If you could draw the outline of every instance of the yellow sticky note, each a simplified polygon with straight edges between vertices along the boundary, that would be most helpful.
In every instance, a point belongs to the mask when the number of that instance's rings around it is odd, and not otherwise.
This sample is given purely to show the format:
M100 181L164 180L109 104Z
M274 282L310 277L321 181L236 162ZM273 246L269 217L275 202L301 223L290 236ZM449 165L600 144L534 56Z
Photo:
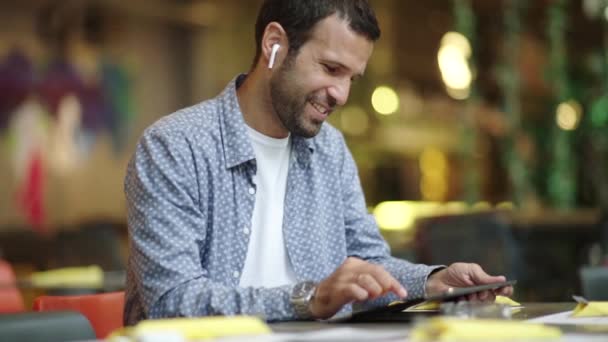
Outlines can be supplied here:
M429 302L424 302L413 306L406 309L406 311L422 311L435 310L439 310L440 306L440 302L434 301L427 301ZM496 296L495 303L498 304L506 305L514 307L518 307L522 305L508 297L502 296Z
M520 321L502 320L470 319L465 319L442 317L437 317L415 325L411 333L411 337L413 341L459 341L463 340L472 341L482 341L502 339L553 339L561 336L561 331L557 328L536 324L528 323Z
M591 302L582 303L582 302L577 305L572 314L573 317L589 317L608 316L608 302L604 301L603 302L595 301L589 301Z
M500 304L507 305L515 307L517 306L521 306L522 305L518 302L508 297L504 296L496 296L495 301L496 304Z
M440 302L434 301L426 301L428 302L423 302L419 304L410 307L405 310L407 311L422 311L435 310L439 310L440 306Z
M94 266L76 267L70 267L50 270L46 271L36 272L31 275L30 280L33 286L43 288L71 287L72 288L100 288L103 286L104 274L102 270L99 266L93 265Z
M399 301L393 301L388 304L389 307L392 306L404 303L404 301L403 301L397 300Z

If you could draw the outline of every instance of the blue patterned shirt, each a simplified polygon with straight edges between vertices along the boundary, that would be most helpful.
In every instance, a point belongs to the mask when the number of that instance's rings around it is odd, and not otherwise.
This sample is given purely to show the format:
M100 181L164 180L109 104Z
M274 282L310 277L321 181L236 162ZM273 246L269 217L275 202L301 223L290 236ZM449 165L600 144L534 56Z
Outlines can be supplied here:
M231 82L219 96L162 118L145 131L129 164L125 181L130 242L125 311L125 323L129 325L146 318L245 314L260 315L269 320L285 320L297 318L289 300L293 285L270 288L243 288L238 286L247 253L256 187L252 180L256 170L256 161L236 95L236 83L245 77L241 76ZM373 218L367 211L355 163L342 136L336 129L325 123L317 136L309 139L293 136L292 151L288 175L284 210L283 229L287 253L298 281L320 281L332 274L349 256L354 256L383 266L407 288L410 298L423 296L426 279L434 267L414 264L390 256L389 248L381 236Z

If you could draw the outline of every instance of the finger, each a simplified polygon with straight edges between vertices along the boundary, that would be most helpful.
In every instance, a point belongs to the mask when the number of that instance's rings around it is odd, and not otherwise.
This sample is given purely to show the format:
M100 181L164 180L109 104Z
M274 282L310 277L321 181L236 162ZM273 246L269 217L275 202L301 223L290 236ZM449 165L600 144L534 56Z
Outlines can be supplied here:
M477 264L471 264L469 276L476 284L486 284L500 282L506 281L504 276L492 276L488 274Z
M376 298L381 295L382 295L384 291L381 285L371 275L367 274L359 274L356 278L355 283L368 292L369 298Z
M393 292L401 298L405 298L407 296L407 292L403 286L388 272L380 266L370 264L368 271L369 273L382 288L383 295L389 292Z
M401 283L391 276L390 283L390 284L386 289L384 292L385 294L389 292L391 292L398 296L398 297L403 298L407 297L407 291L401 284Z
M470 274L474 272L471 271L471 264L465 263L453 263L447 268L436 273L437 276L442 275L442 283L447 286L452 286L461 287L474 286L475 283Z
M353 301L363 301L369 299L369 292L354 282L349 284L344 286L342 290L342 294L345 299L343 304Z
M494 302L495 298L495 295L493 291L488 291L490 290L486 291L482 291L478 293L477 294L479 300L485 302Z
M475 293L467 295L467 300L470 301L479 301L479 299L477 293Z
M406 289L396 280L392 279L390 283L390 286L384 291L384 295L391 292L401 298L406 298L408 294Z
M348 257L343 264L343 266L350 267L357 267L357 266L362 264L365 263L364 261L356 257Z
M497 289L494 294L498 295L510 297L513 293L513 287L511 286L508 286Z

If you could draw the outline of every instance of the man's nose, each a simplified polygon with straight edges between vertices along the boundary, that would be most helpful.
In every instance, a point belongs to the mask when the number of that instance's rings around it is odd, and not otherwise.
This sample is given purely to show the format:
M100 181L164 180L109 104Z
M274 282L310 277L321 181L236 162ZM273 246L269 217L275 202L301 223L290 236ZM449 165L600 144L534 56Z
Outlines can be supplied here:
M343 106L347 102L349 94L350 88L350 79L346 80L343 80L331 86L328 91L331 98L335 99L335 105L339 106Z

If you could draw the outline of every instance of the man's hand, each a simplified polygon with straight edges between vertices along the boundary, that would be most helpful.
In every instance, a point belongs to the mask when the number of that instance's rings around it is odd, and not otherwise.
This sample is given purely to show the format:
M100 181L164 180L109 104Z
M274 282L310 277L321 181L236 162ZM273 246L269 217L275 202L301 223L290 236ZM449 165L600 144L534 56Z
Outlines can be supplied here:
M334 273L320 283L318 286L310 306L311 312L314 318L323 319L331 317L345 305L352 302L358 302L378 298L390 292L394 293L401 298L405 298L407 293L403 286L382 267L350 256Z
M432 295L442 293L447 291L451 288L467 287L471 286L488 284L505 281L505 276L491 276L484 272L479 265L472 263L454 263L448 267L433 274L427 279L426 290L427 294ZM468 300L489 301L494 301L496 295L510 296L513 292L513 286L508 286L492 291L484 291L466 296Z

